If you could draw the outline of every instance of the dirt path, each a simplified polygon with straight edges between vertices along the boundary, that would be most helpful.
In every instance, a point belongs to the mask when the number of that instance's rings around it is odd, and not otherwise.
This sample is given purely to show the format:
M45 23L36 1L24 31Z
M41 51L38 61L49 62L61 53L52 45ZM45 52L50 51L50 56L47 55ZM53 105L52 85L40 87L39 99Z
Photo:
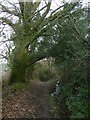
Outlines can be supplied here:
M3 117L8 118L53 118L52 110L51 109L48 102L48 96L50 95L50 91L49 90L51 85L48 83L37 81L31 81L30 84L30 89L25 90L21 92L17 92L9 94L9 95L8 99L3 99Z

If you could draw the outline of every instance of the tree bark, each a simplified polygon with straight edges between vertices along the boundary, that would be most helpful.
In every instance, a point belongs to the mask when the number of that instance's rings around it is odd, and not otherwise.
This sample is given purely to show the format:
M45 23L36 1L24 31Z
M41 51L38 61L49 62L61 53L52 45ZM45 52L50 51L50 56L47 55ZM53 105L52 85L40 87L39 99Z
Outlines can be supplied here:
M21 61L14 61L13 64L12 68L11 75L10 79L9 84L13 83L24 82L25 82L26 71L26 67L25 63L24 63Z

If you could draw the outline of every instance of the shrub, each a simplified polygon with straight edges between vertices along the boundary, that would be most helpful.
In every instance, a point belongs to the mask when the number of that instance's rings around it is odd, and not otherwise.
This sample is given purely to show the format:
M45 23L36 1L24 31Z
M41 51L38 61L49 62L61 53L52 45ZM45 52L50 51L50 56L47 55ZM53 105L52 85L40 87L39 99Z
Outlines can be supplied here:
M40 74L39 79L42 81L47 81L53 78L53 74L48 70L45 70Z

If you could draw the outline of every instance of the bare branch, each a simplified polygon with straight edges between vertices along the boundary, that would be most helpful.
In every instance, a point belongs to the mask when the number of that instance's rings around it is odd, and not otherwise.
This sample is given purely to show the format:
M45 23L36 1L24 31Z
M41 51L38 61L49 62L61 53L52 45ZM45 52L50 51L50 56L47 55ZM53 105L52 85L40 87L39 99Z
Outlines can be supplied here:
M72 10L73 10L73 9L77 4L76 2L75 4L71 4L67 5L67 7L66 8L62 10L57 12L55 10L56 13L55 14L53 13L55 15L50 15L50 17L46 18L46 19L42 25L43 26L44 26L50 22L54 21L53 20L62 18L66 15Z
M88 43L82 36L77 28L76 24L76 20L73 16L73 14L70 14L73 20L72 23L73 23L73 27L72 27L79 37L83 42L88 44Z
M40 1L37 0L36 1L33 5L32 9L32 13L34 13L39 6L42 0L38 0Z
M56 9L52 12L51 13L50 15L53 15L54 14L63 7L65 6L65 4L61 6Z
M22 15L20 13L15 10L10 11L12 10L10 10L5 6L0 3L0 7L1 6L3 11L1 12L6 12L13 15L20 17Z
M11 39L7 39L9 40L0 41L0 46L6 43L6 42L13 41Z
M5 55L1 54L0 55L1 56L3 57L0 57L0 59L4 59L3 58L7 59L9 58Z
M72 54L76 57L76 58L80 60L80 59L76 53L71 51L72 50L67 50Z
M35 29L39 28L37 27L41 25L41 23L45 18L48 14L50 9L51 3L52 2L47 2L49 3L45 6L47 7L45 11L40 18L41 19L38 19L34 22L36 23L33 28L32 32L36 30Z
M29 21L31 21L36 14L40 12L48 6L48 4L46 5L39 10L38 10L34 13L33 14Z
M76 70L83 62L86 62L82 60L89 55L88 54L88 53L84 55L80 60L80 62L77 66L72 69Z
M24 18L24 2L19 2L21 13L23 20Z
M51 2L50 1L47 5L47 9L46 10L43 14L40 21L42 21L48 14L51 6Z
M19 3L12 3L9 1L7 2L11 5L12 5L17 12L21 10L17 7L17 5Z
M15 30L15 24L12 23L12 21L4 17L0 17L0 18L2 21L2 23L6 23L7 24Z
M8 50L8 55L10 58L10 48L6 42L6 46Z
M35 3L31 2L29 3L25 2L24 5L23 18L23 19L26 25L27 23L27 22L31 20L31 18L35 17L33 16L35 12L39 6L42 0L39 0L37 3L37 0L36 1ZM30 10L27 9L28 7L29 9Z

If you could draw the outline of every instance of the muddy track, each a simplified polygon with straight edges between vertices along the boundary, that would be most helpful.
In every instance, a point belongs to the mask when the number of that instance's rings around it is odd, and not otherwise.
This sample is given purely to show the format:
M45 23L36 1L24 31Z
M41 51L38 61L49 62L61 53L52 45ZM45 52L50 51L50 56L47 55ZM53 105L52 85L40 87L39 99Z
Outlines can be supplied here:
M3 99L3 117L8 118L53 118L53 114L48 102L48 97L50 94L50 89L52 89L52 83L54 87L55 82L49 83L51 82L48 82L44 83L46 82L34 81L30 81L30 89L25 90L21 92L16 92L9 94L9 95L8 99Z

